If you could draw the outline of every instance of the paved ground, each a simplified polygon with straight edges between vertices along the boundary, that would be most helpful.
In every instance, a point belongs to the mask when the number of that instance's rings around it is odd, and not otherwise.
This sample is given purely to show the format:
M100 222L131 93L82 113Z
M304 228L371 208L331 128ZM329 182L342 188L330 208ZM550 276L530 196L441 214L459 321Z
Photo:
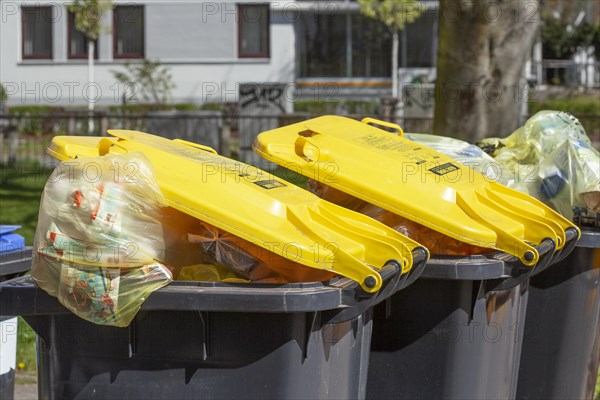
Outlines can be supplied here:
M14 396L14 400L36 400L38 397L37 393L37 389L36 376L22 373L17 373L16 379Z

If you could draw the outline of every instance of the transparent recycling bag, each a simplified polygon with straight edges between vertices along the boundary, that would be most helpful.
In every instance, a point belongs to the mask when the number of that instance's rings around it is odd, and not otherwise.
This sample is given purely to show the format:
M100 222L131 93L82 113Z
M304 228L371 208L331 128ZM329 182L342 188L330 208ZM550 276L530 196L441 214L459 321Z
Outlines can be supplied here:
M155 180L151 166L142 154L133 153L122 155L109 155L97 158L83 158L62 162L48 179L43 192L34 244L34 257L31 275L39 286L80 317L97 324L127 326L151 292L169 283L172 279L171 271L157 260L163 260L165 247L160 216L161 208L165 206L165 200Z
M414 133L405 133L404 137L410 140L424 145L452 158L478 172L491 181L495 181L507 185L510 183L511 177L510 171L476 145L470 144L461 140L438 135Z

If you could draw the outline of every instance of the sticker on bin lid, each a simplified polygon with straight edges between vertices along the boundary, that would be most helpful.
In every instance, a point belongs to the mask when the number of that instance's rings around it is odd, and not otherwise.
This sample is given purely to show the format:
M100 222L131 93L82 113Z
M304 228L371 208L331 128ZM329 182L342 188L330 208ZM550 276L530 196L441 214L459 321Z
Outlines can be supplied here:
M19 250L25 247L25 239L20 235L13 232L22 227L21 226L15 225L0 225L0 252L6 252L10 251Z
M429 171L432 172L437 175L443 175L456 171L460 169L460 167L455 164L451 163L446 163L444 164L430 168Z
M275 180L262 180L258 181L253 182L259 186L265 189L272 189L286 186L285 184L279 181Z
M261 133L257 138L253 147L256 153L268 160L303 174L308 177L463 242L482 247L493 248L518 257L524 265L534 266L540 258L536 247L547 239L552 240L558 249L562 249L567 241L567 230L571 229L581 235L575 225L536 199L488 180L477 172L432 149L405 139L399 127L397 135L371 125L390 126L389 122L366 119L361 122L340 116L324 116Z

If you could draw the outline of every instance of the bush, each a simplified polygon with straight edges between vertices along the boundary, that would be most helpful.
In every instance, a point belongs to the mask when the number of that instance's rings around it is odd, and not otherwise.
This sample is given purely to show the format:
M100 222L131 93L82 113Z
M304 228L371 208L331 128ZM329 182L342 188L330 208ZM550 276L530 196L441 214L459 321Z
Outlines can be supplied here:
M379 104L377 101L367 100L339 100L325 101L303 100L294 101L294 112L306 113L314 115L335 114L358 115L362 116L377 115L379 111Z
M305 112L311 114L317 115L328 114L335 114L340 102L339 100L325 101L303 100L299 100L294 102L294 112Z
M114 76L120 83L133 90L132 97L139 98L145 102L150 102L157 105L166 105L170 96L172 91L176 86L173 81L172 75L169 67L162 66L159 61L144 60L140 63L128 63L124 64L125 72L113 70L111 70Z
M24 118L14 118L11 122L17 126L18 134L40 136L46 134L59 134L66 132L66 123L64 119L56 119L52 118L52 114L60 114L64 112L64 108L60 107L46 106L13 106L8 109L8 115L22 117Z
M200 107L200 110L207 111L225 111L226 107L226 103L210 102L205 102L207 103L203 103Z
M169 111L173 110L182 111L193 111L198 109L197 105L193 103L177 103L170 105L163 105L143 103L131 103L113 106L108 107L109 114L130 115L137 115L155 111Z
M529 107L530 115L542 110L556 110L568 112L574 115L589 114L600 116L600 101L598 98L591 96L577 96L579 97L553 98L537 101L529 101Z
M0 82L0 104L2 104L6 102L8 98L8 96L4 87Z
M175 110L180 111L193 111L198 110L198 106L196 104L192 103L177 103L172 106Z
M561 59L568 60L575 54L578 48L593 46L597 53L600 36L600 24L592 24L585 21L575 26L569 23L556 18L550 14L543 17L543 23L541 29L541 36L543 49L544 59Z
M49 106L32 106L28 105L26 106L13 106L9 108L9 115L47 115L53 113L65 111L61 108Z
M348 100L343 103L343 106L348 114L354 115L367 116L377 115L379 110L379 103L375 101L360 101Z

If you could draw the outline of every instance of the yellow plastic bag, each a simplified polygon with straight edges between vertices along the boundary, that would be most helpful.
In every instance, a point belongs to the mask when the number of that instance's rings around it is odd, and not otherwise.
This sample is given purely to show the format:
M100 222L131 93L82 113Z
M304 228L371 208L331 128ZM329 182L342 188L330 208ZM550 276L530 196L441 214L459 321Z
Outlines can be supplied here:
M205 264L197 264L195 265L191 265L181 268L176 280L189 281L221 282L249 282L248 280L239 278L228 269L217 265Z
M504 139L492 138L483 140L479 145L491 153L497 162L510 171L511 179L506 183L509 187L519 190L539 199L569 219L573 220L583 213L600 213L595 200L600 193L600 153L595 149L580 122L570 114L554 111L541 111L533 116L520 128Z
M58 298L63 305L75 314L93 323L123 327L128 326L144 302L151 293L172 281L172 274L165 266L159 263L132 268L81 268L72 264L63 264L60 270L60 278Z

